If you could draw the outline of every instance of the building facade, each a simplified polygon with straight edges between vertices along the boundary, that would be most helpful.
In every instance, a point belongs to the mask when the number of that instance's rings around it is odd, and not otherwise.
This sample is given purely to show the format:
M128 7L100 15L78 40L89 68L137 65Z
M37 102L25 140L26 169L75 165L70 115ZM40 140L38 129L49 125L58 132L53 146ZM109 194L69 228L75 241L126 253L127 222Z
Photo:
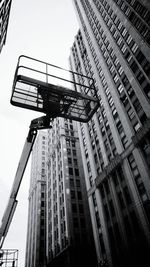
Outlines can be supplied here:
M96 249L99 266L111 266L115 267L130 266L148 266L147 260L149 257L150 231L150 111L150 1L122 0L74 0L73 2L80 25L80 29L76 37L71 50L70 59L71 70L75 71L94 78L100 105L99 109L90 122L86 124L78 123L78 129L86 183Z
M76 123L70 119L57 118L53 123L52 127L49 131L48 138L48 169L47 192L47 253L48 261L47 259L48 266L61 266L68 267L83 266L88 258L89 263L91 262L92 266L96 266L96 256L94 246L91 222L89 210L84 176L81 155Z
M28 229L27 233L26 256L26 262L25 267L42 267L47 266L56 267L60 266L69 267L83 266L86 260L91 261L92 267L97 266L96 255L89 209L86 189L83 169L79 141L76 123L71 120L60 118L54 120L51 130L45 131L39 131L37 138L33 147L31 167L31 178L29 194Z
M4 0L0 1L0 53L3 47L3 45L5 45L7 33L9 18L11 6L12 0Z
M39 131L33 147L32 155L30 184L29 195L28 221L27 235L26 250L25 267L42 267L46 266L46 204L46 192L47 170L47 131Z

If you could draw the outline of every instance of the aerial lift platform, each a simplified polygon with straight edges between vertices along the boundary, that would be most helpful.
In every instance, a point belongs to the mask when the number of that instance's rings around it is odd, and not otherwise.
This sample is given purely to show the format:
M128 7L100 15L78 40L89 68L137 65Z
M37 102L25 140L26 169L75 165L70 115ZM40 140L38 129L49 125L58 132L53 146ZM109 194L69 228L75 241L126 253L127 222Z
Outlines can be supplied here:
M44 116L32 120L29 129L28 135L25 142L14 180L10 194L9 200L3 217L0 229L0 249L1 249L13 217L17 204L17 196L23 176L38 130L52 128L52 121L57 117L62 117L68 119L70 119L84 123L88 122L99 107L99 103L96 90L94 84L94 80L81 74L67 70L51 64L25 56L19 56L18 62L15 73L11 98L11 104L22 108L44 113Z

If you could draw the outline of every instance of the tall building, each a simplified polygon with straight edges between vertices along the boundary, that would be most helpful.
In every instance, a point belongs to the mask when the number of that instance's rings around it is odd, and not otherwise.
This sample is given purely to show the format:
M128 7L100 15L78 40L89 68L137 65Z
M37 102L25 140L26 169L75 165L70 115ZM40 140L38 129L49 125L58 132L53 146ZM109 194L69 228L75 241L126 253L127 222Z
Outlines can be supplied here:
M48 266L55 267L63 266L68 267L84 266L87 259L91 266L96 266L96 256L94 246L92 230L85 183L80 148L77 132L76 122L67 119L57 118L54 122L51 129L49 130L48 139L48 166L47 199L47 251L48 261L47 259Z
M4 0L0 1L0 53L3 47L3 45L5 45L7 33L9 19L10 11L12 0Z
M72 70L91 77L95 80L100 106L97 112L89 123L85 124L78 124L79 137L87 190L98 262L100 266L122 267L125 266L148 266L149 256L150 232L150 2L147 0L143 1L137 0L74 0L74 5L80 25L80 29L76 37L71 50L70 59L70 65ZM78 91L83 89L78 86Z
M47 207L46 198L46 191L47 169L47 131L39 131L37 138L34 144L32 153L31 172L31 176L29 194L28 222L27 234L26 253L26 258L25 267L42 267L46 266L46 205Z
M68 267L84 266L85 261L91 262L92 266L97 266L93 235L84 176L82 162L76 123L71 120L60 118L54 120L51 130L45 131L39 131L38 136L33 147L31 167L31 178L29 194L28 229L27 233L26 256L26 267L42 267L46 266L57 267L61 266Z

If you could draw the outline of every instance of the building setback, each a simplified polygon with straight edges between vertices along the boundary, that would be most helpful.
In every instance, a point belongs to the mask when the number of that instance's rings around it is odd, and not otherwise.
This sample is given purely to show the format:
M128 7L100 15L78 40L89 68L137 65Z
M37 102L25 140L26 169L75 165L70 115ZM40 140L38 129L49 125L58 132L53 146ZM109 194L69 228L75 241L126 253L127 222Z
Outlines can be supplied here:
M7 33L9 19L10 11L12 0L4 0L0 1L0 53L3 47L3 45L5 45Z
M80 29L76 37L71 50L70 59L71 70L75 71L94 78L99 100L100 106L97 112L89 123L85 124L78 124L78 129L86 183L95 243L99 266L121 267L126 266L148 266L149 256L150 232L150 1L122 0L74 0L74 5L80 25Z
M83 266L87 259L92 266L96 266L96 256L94 246L92 230L89 210L84 177L82 162L76 123L71 120L60 118L56 118L52 127L49 131L48 138L48 160L47 203L47 253L48 261L47 259L48 266L54 267L52 266L60 267L58 266L70 267Z
M37 138L34 144L32 153L31 172L29 195L28 221L27 236L26 250L25 267L42 267L46 266L46 204L46 191L47 169L47 131L39 131Z

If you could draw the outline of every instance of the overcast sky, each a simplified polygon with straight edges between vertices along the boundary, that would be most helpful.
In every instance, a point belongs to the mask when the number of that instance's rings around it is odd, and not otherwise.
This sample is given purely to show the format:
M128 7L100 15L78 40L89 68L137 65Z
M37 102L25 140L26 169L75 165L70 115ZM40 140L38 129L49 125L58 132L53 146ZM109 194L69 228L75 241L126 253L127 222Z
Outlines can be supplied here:
M10 191L16 171L31 120L39 116L40 115L35 112L11 106L10 101L13 79L18 57L22 54L30 56L68 69L68 59L71 47L78 29L78 25L75 14L72 2L71 0L13 0L11 10L6 43L0 55L0 122L1 126L0 137L0 215L0 223L7 203ZM30 172L30 164L28 164L18 196L18 205L6 239L4 244L4 248L14 249L13 248L19 249L19 267L24 267L26 238L27 222L28 195Z

